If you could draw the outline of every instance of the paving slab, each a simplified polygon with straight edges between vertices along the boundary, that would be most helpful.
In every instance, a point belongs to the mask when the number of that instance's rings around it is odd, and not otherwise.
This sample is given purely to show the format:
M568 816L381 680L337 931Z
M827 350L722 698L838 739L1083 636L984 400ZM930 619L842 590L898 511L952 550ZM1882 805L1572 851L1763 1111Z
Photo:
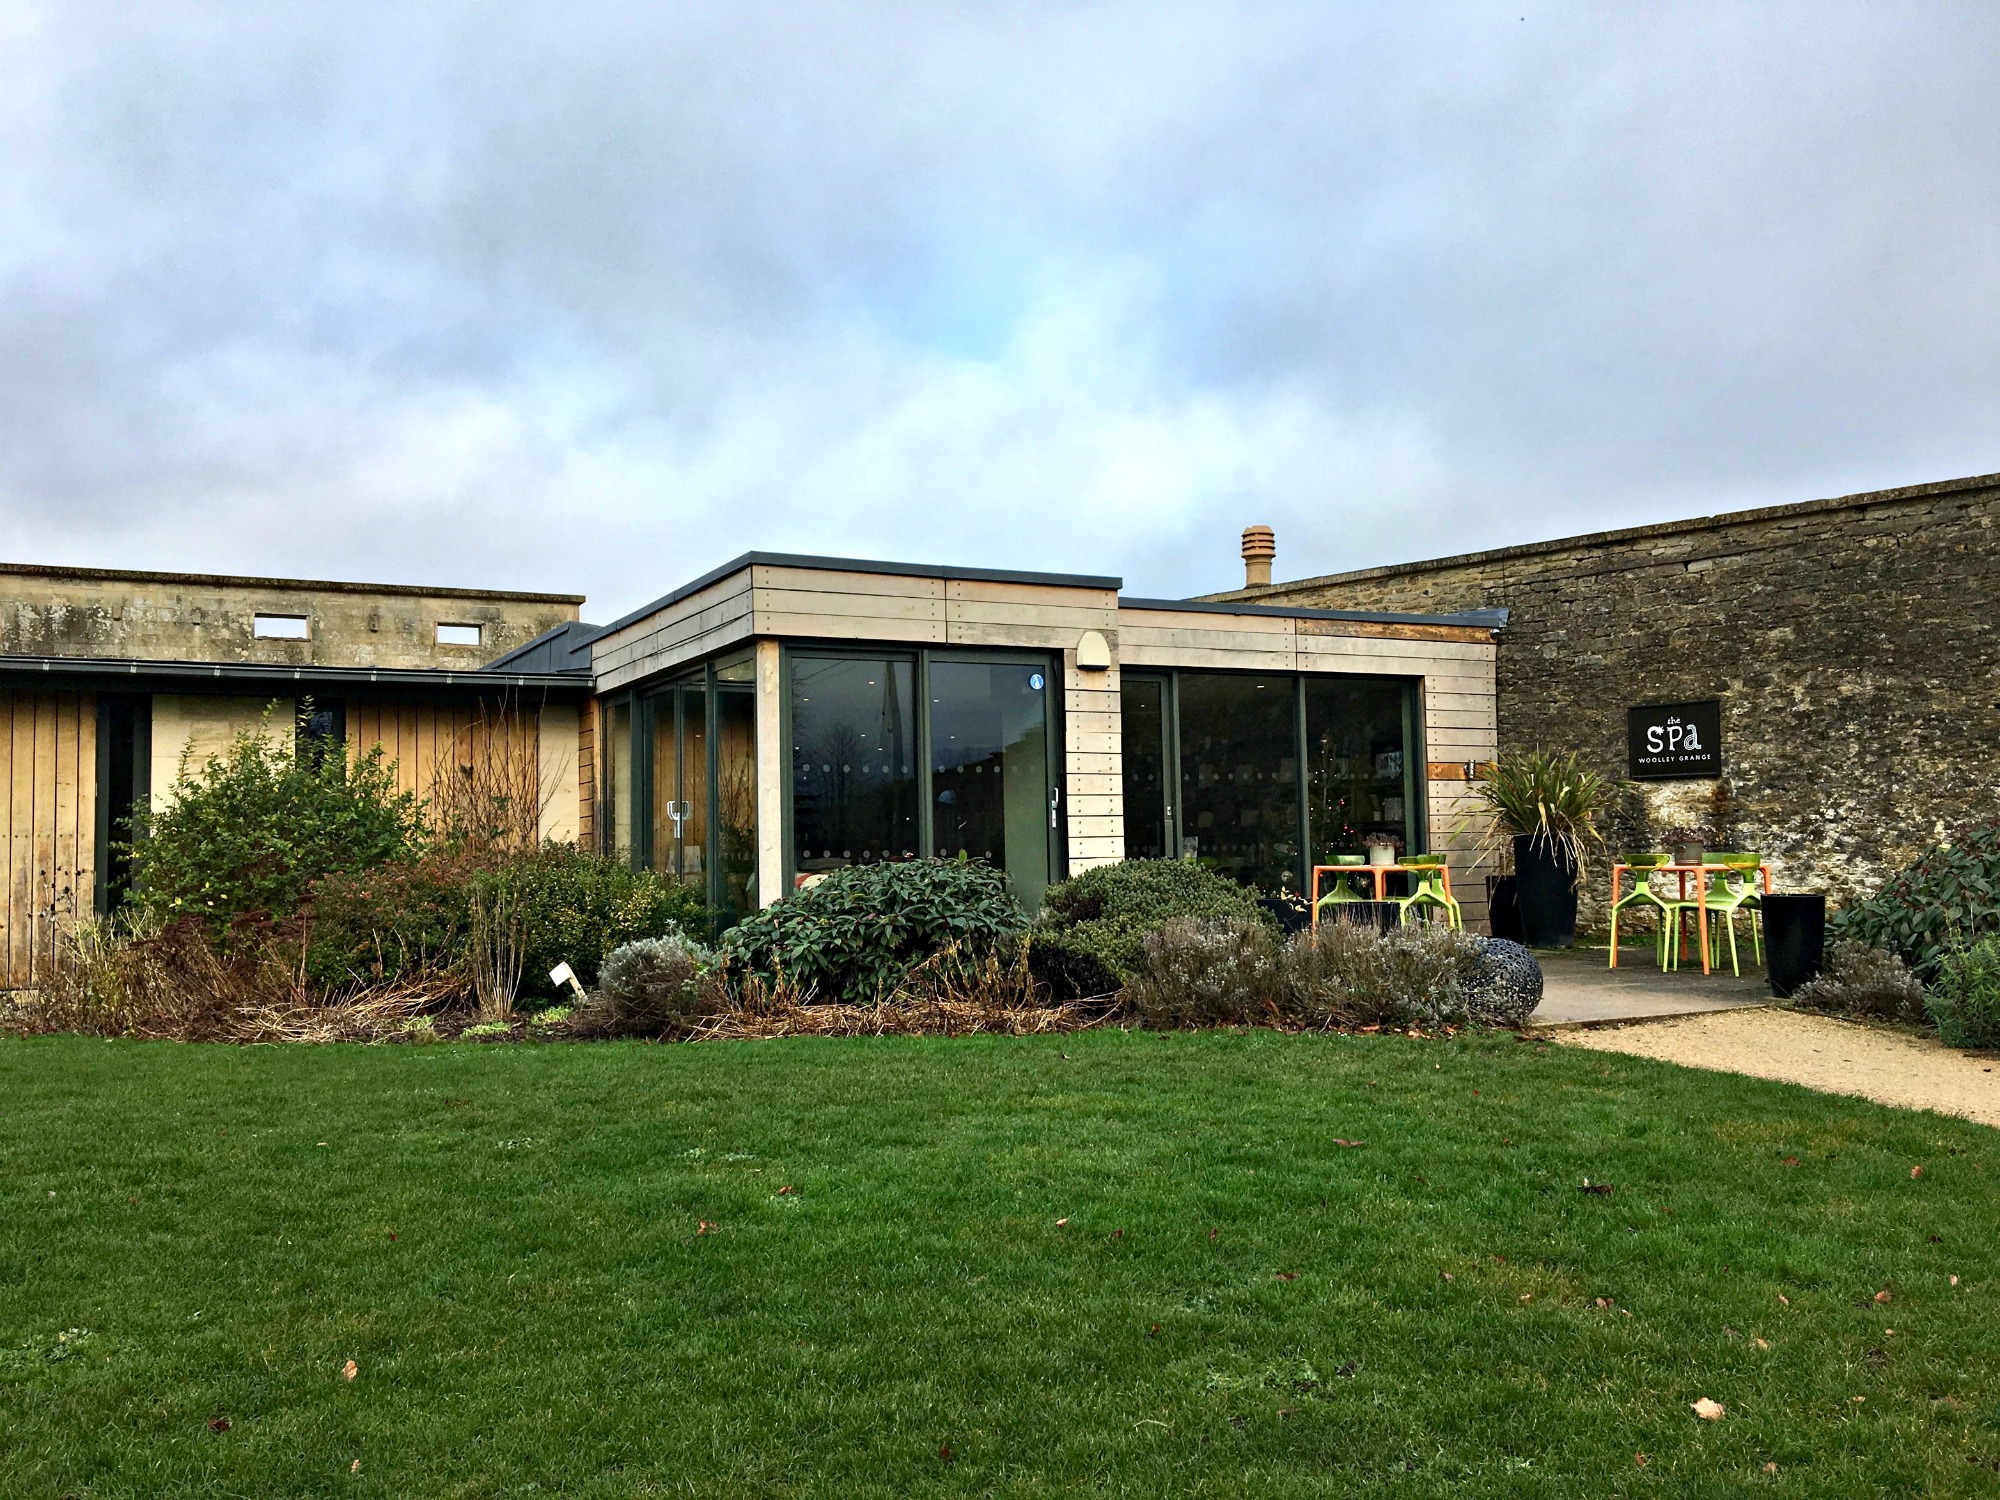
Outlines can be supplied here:
M1630 956L1621 951L1619 968L1607 968L1608 952L1602 947L1536 951L1544 973L1544 998L1528 1024L1539 1027L1610 1025L1770 1005L1774 1000L1763 970L1747 968L1739 978L1726 970L1703 976L1698 964L1672 972L1661 972L1645 950Z

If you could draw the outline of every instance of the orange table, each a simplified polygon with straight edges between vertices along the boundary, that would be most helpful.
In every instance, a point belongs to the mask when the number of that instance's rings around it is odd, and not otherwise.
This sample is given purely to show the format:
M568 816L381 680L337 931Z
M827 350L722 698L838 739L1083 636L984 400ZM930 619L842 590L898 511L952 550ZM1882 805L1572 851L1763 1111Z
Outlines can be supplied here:
M1365 873L1373 876L1374 901L1381 902L1386 896L1386 879L1389 874L1399 872L1421 875L1435 871L1440 874L1443 889L1447 897L1451 897L1451 880L1449 864L1414 866L1398 863L1387 865L1315 865L1311 873L1311 898L1312 926L1315 931L1319 921L1321 876L1327 873L1346 875Z
M1734 872L1743 873L1745 867L1714 863L1678 864L1638 867L1620 863L1612 866L1611 903L1616 906L1622 875L1629 870L1640 869L1647 875L1656 872L1676 874L1678 881L1678 900L1686 901L1686 883L1689 874L1698 875L1696 905L1703 974L1712 973L1709 958L1707 892L1709 885L1708 874ZM1771 866L1760 862L1758 868L1764 894L1770 894L1772 887ZM1615 931L1610 946L1609 967L1617 967L1617 945ZM1673 941L1680 942L1678 919Z

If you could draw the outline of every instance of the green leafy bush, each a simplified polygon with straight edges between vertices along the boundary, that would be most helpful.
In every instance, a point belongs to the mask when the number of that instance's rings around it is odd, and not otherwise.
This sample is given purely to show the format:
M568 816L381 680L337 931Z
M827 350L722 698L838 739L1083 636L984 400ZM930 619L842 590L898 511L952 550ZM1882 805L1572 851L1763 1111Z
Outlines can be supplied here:
M1869 1017L1916 1022L1925 1019L1925 993L1922 985L1897 953L1848 940L1836 940L1819 975L1800 987L1789 999L1794 1007L1857 1017Z
M464 965L469 929L469 886L474 872L461 861L434 854L365 869L334 872L312 886L305 958L306 976L324 992L382 983L397 983L459 970Z
M566 960L586 987L597 984L602 962L615 948L642 938L707 933L711 915L696 889L658 871L635 871L622 861L552 844L474 876L475 896L483 887L491 907L496 885L507 899L504 904L517 923L522 989L527 995L557 995L548 972Z
M577 1029L609 1035L659 1035L686 1030L693 1022L715 1013L722 1003L721 987L706 979L714 955L683 937L671 936L637 940L620 946L604 959L597 995L576 1022Z
M1237 1024L1276 1016L1281 983L1278 947L1270 927L1261 920L1238 916L1174 918L1144 936L1138 971L1124 989L1125 1004L1147 1027L1166 1028Z
M1107 994L1122 989L1140 970L1146 936L1176 918L1242 919L1271 926L1251 890L1190 860L1129 860L1088 870L1048 888L1041 911L1029 934L1029 964L1035 978L1063 998Z
M1941 1039L1950 1046L2000 1050L2000 934L1989 934L1976 942L1947 950L1939 962L1936 977L1927 996L1927 1007Z
M1930 849L1864 901L1850 905L1832 916L1829 925L1833 936L1897 953L1925 982L1935 975L1946 952L1956 944L2000 928L2000 817L1973 822L1955 830L1950 841Z
M461 973L469 985L474 901L505 914L512 957L518 958L521 992L534 997L559 994L548 972L566 960L586 987L596 983L606 954L636 939L707 931L708 911L696 891L668 876L563 846L550 845L495 865L482 865L460 856L441 854L330 876L314 887L306 966L308 977L324 990L411 979L420 974Z
M296 755L289 736L272 737L267 727L241 731L227 751L195 769L184 756L171 796L156 814L139 813L133 849L134 899L140 912L159 923L194 915L218 938L236 918L259 912L287 918L298 910L312 883L336 872L355 871L412 857L422 846L422 804L410 793L399 793L379 746L352 761L340 754Z
M833 871L812 886L747 917L724 935L720 949L731 977L755 976L768 984L787 983L801 993L826 1001L868 1003L887 999L915 967L949 950L967 965L981 963L1015 937L1026 924L1001 872L981 862L935 858L848 867Z

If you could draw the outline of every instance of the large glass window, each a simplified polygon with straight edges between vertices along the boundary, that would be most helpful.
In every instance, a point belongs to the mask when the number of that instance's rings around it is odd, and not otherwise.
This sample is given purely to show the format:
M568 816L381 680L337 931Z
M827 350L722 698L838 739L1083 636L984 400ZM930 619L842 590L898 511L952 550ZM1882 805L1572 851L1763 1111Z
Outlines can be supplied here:
M1301 806L1296 676L1183 672L1178 675L1178 715L1182 785L1182 853L1269 894L1297 888L1300 878Z
M917 731L913 660L890 658L823 658L800 654L791 659L791 711L793 832L796 871L809 874L853 864L914 857L919 853Z
M633 849L632 806L632 710L629 701L621 701L610 706L607 712L602 751L603 764L605 851L612 858L630 859Z
M1121 683L1121 726L1125 854L1130 859L1159 859L1169 855L1169 820L1166 693L1168 683L1164 678L1126 675Z
M1412 817L1415 800L1415 771L1408 743L1410 690L1401 681L1308 677L1304 680L1311 843L1314 864L1328 863L1332 855L1361 853L1370 834L1391 834L1414 852Z
M731 924L757 907L757 859L754 664L748 660L717 668L715 674L716 712L716 853L718 901L725 924Z
M1048 882L1051 821L1046 668L1030 664L932 659L928 675L930 747L931 852L938 856L979 858L1007 871L1017 901L1033 912Z
M650 731L650 815L648 861L652 868L673 874L707 895L708 789L706 670L649 695L644 699Z

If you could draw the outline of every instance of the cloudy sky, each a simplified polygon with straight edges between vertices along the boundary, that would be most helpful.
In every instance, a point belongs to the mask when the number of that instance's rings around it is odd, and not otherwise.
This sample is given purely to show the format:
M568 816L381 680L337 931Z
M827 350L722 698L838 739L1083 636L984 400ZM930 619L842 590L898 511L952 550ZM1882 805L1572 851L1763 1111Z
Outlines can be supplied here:
M576 590L607 618L748 548L1123 574L1135 594L1232 587L1241 526L1275 525L1281 578L1684 515L2000 470L2000 5L1796 5L836 3L101 5L0 0L0 555L15 560Z

